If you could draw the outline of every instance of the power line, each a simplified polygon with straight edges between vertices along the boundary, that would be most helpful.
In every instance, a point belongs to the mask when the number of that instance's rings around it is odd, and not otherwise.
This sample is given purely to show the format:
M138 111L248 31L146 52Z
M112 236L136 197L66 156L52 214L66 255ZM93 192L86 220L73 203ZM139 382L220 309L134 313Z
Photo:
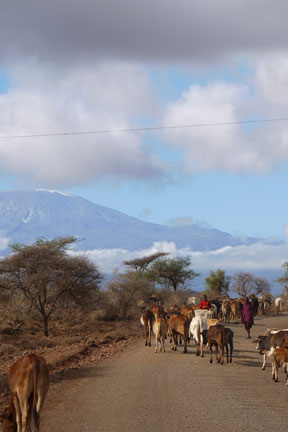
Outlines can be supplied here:
M274 122L287 121L288 117L282 117L284 118L261 119L247 120L231 122L207 123L181 125L167 126L163 125L147 127L131 128L124 129L104 130L72 132L46 133L38 134L14 135L0 136L0 139L30 138L44 137L63 136L83 135L96 134L119 133L123 133L162 130L191 128L204 127L223 126L244 124L263 123Z

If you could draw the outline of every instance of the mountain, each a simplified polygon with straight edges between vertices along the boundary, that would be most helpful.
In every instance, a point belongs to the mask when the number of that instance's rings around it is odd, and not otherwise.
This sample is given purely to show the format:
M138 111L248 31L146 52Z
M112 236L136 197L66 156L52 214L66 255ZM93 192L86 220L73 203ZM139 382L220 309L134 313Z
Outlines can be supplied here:
M56 191L37 190L33 191L0 191L0 237L8 239L10 243L16 242L30 244L40 237L51 239L61 236L74 236L82 240L75 245L78 250L116 248L127 249L131 251L139 250L150 247L156 241L173 241L178 248L188 248L195 251L215 250L225 246L234 246L242 244L252 244L260 239L254 238L238 238L215 229L209 229L194 225L178 227L173 227L145 222L112 209L95 204L78 196ZM2 252L6 253L8 249Z

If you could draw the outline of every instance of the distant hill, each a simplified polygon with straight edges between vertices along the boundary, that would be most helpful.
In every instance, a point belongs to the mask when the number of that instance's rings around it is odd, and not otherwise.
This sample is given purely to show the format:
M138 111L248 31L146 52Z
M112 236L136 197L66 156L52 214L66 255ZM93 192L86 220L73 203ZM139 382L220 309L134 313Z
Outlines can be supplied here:
M173 241L178 248L188 248L195 251L215 250L225 246L234 246L244 244L251 244L260 240L256 238L238 238L215 229L209 229L194 225L178 227L173 227L145 222L112 209L91 202L78 196L57 191L37 190L33 191L0 191L0 236L9 239L9 242L20 242L26 244L30 244L40 237L51 239L61 236L72 235L82 240L75 247L82 250L93 249L119 248L134 251L150 247L156 241Z

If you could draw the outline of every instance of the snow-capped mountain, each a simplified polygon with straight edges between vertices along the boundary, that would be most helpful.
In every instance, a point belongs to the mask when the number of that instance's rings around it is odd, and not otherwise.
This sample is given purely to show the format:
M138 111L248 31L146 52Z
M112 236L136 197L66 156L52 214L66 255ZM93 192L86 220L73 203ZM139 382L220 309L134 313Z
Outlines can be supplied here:
M237 238L227 233L194 225L178 227L173 227L145 222L112 209L95 204L78 196L56 191L37 190L33 191L0 191L0 236L10 243L19 242L26 244L30 244L40 237L51 239L61 236L74 236L81 240L76 246L78 250L117 248L132 250L139 250L149 247L156 241L173 241L178 248L188 248L195 251L215 250L225 246L234 246L242 244L251 244L259 240L255 238ZM2 252L6 253L8 249Z

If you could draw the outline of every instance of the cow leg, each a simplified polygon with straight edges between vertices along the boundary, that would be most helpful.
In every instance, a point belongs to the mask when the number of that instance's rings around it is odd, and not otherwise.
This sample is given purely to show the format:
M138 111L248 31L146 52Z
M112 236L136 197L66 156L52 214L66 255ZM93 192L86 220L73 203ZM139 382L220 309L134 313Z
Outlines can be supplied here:
M17 432L21 432L21 410L18 397L17 394L14 394L13 397L13 401L16 413L16 414Z
M263 359L262 370L265 370L266 362L266 354L263 354Z
M222 366L224 363L224 354L225 356L224 351L224 343L221 347L220 345L220 357L221 361L220 362Z
M231 342L230 347L230 362L232 362L232 357L233 349L233 345Z
M151 325L148 325L149 331L149 345L151 348Z
M213 363L212 350L212 344L209 344L210 354L210 363Z
M159 342L158 337L159 336L155 335L155 353L159 352L158 351L158 344Z
M174 330L172 333L173 341L172 350L176 351L177 349L177 334L175 334Z
M183 353L187 353L187 335L185 335L183 336L184 342L184 348Z

